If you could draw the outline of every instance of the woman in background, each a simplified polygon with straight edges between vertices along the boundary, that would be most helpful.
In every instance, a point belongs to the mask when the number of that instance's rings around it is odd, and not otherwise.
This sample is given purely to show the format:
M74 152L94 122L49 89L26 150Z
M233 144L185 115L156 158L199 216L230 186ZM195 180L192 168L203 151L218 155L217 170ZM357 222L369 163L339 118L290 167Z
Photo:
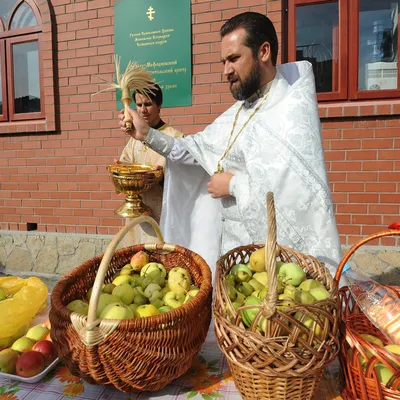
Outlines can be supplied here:
M162 120L160 115L163 98L162 90L157 84L147 96L137 93L132 94L135 102L137 111L150 127L159 130L172 137L181 137L183 134L167 124ZM159 168L163 168L165 173L166 161L164 157L147 147L147 145L137 140L131 138L123 150L119 160L120 163L132 163L152 166L154 169ZM155 184L146 192L142 196L144 203L151 207L152 211L151 217L160 223L160 219L162 207L163 188L162 181ZM144 243L155 243L157 240L153 229L149 224L145 223L137 226L129 232L124 242L125 246ZM146 179L150 181L155 179L154 174L148 173ZM129 218L126 223L130 222Z

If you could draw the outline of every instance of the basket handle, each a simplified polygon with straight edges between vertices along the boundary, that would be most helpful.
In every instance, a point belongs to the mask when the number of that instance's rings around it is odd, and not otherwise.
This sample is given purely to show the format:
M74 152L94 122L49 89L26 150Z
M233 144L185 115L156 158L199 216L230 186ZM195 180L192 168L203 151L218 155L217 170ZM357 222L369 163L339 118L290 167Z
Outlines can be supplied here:
M265 266L268 278L268 291L265 297L262 301L263 314L268 319L276 312L276 305L278 297L277 290L276 256L277 240L277 232L276 217L274 201L274 197L272 192L267 192L267 228L268 226L265 250Z
M71 321L82 340L87 345L93 345L100 342L118 326L120 320L107 320L98 322L96 315L99 299L106 274L111 260L115 250L120 242L129 231L137 225L143 223L149 223L153 228L159 240L163 245L161 245L165 250L172 251L176 247L173 245L165 245L163 237L157 222L152 218L148 216L141 216L132 220L121 229L113 239L108 246L101 261L94 283L91 297L89 303L87 322L85 323L86 317L82 318L79 314L71 313ZM160 245L154 244L147 244L144 248L153 250L157 249ZM99 330L95 332L93 331L99 324Z
M359 248L363 245L375 239L388 236L400 236L400 222L395 222L388 227L389 231L382 231L371 235L363 239L351 247L345 255L340 262L336 271L335 278L335 282L339 282L344 266L346 263L355 252Z

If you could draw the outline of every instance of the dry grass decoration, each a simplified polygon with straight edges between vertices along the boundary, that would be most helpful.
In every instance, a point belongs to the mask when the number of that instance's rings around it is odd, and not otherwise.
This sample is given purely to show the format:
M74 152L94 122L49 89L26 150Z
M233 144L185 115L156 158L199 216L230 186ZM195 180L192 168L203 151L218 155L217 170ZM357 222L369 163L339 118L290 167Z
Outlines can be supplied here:
M104 80L107 87L92 95L95 95L107 91L118 89L121 89L121 101L125 109L124 116L124 120L127 129L132 129L132 118L127 110L132 102L131 90L142 95L148 96L155 87L155 81L151 72L147 71L144 67L138 64L137 62L129 61L124 73L120 73L121 57L116 55L114 57L116 80L116 82L109 81L99 76L99 79Z

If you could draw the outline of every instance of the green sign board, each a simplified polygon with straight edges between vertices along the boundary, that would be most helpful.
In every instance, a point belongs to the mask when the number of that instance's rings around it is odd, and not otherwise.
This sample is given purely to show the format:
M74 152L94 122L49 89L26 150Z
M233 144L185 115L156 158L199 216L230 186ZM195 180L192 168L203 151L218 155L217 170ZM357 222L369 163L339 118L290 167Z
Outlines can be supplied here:
M191 104L192 97L191 86L192 71L191 66L191 19L190 0L120 0L115 3L114 12L115 54L121 57L121 72L123 72L129 61L137 62L153 73L154 78L163 90L163 107L187 106ZM124 108L120 102L120 93L117 93L118 109Z

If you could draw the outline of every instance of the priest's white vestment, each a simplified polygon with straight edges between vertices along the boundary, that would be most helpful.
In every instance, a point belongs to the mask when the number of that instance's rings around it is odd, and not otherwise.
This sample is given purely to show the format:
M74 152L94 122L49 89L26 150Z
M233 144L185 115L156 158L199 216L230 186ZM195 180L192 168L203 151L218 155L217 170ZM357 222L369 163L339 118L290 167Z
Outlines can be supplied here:
M265 243L267 226L266 205L266 192L273 191L275 200L278 243L316 257L327 264L333 274L341 257L340 244L334 214L332 200L326 173L313 71L310 63L303 61L279 66L265 102L249 121L222 162L223 171L233 173L230 185L231 197L218 200L208 194L206 185L211 175L216 171L218 162L227 147L236 114L243 102L237 102L200 133L176 139L170 138L151 128L145 143L167 157L167 174L165 181L161 226L166 241L187 247L203 256L214 271L217 257L235 247L252 243ZM251 104L245 104L238 116L234 137L260 104L262 97Z

